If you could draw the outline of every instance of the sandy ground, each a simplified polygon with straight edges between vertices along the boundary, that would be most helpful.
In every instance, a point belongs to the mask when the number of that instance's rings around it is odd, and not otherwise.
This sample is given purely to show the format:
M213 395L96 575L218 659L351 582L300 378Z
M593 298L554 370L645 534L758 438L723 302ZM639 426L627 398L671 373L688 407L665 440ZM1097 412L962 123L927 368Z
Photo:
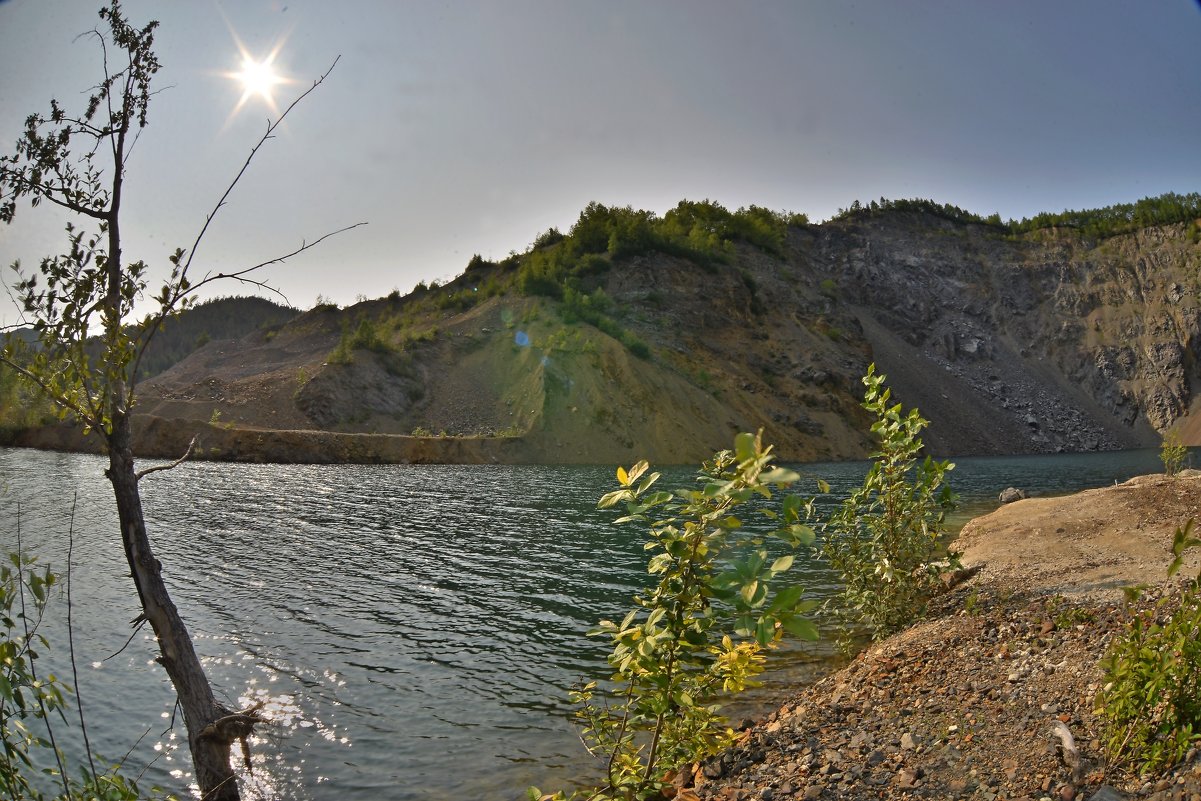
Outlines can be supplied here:
M1170 550L1175 529L1191 518L1201 521L1201 471L1190 470L1173 477L1158 475L1137 477L1125 483L1063 497L1026 499L1009 504L966 524L953 548L962 551L964 566L982 565L982 578L1044 593L1099 600L1118 600L1123 586L1160 583L1171 558ZM1196 572L1201 554L1192 553L1186 562Z

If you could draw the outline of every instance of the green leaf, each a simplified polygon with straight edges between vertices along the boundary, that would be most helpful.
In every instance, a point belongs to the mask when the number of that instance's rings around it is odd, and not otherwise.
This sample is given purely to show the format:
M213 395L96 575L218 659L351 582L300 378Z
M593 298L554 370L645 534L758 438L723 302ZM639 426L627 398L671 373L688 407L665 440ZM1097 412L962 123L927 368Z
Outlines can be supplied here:
M778 467L760 475L760 482L767 484L790 484L795 482L800 479L800 474L795 471L784 468Z
M649 463L645 460L641 460L631 468L628 474L628 481L622 483L626 484L633 483L649 468Z
M796 586L790 586L782 589L777 592L770 607L771 610L775 612L792 610L801 599L805 591L804 587Z
M609 508L615 505L621 501L626 500L632 497L631 491L627 489L623 489L607 493L601 497L598 503L598 509Z
M739 462L744 462L754 458L756 454L756 436L746 432L738 434L735 438L735 456Z
M797 616L783 620L783 626L786 631L803 640L814 641L820 639L820 633L816 626L811 620Z
M713 498L725 495L729 490L731 486L730 482L726 481L724 482L711 482L706 484L703 490L703 496L707 498Z
M789 570L793 564L795 558L791 555L786 555L778 558L774 561L770 569L773 574L785 572Z
M636 492L640 495L644 493L661 477L661 473L655 472L646 477L638 487Z

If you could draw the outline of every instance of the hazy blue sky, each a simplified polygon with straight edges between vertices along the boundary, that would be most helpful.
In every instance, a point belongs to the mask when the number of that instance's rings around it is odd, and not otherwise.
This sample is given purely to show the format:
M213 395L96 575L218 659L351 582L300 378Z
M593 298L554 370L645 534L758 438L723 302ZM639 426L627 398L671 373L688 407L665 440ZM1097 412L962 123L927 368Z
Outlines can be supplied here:
M664 211L683 198L801 211L820 221L855 199L925 197L1006 218L1134 200L1147 195L1201 190L1201 10L1194 0L743 2L655 1L331 2L327 0L128 1L132 20L159 19L160 88L130 169L125 222L129 256L162 266L173 247L187 245L267 122L269 109L254 101L230 118L242 90L222 74L239 66L233 32L257 55L282 43L277 65L298 83L280 89L288 99L342 56L330 79L291 116L282 134L263 151L202 246L197 262L218 271L256 263L334 228L365 220L369 224L265 274L295 305L309 307L319 292L342 304L460 273L474 252L494 259L525 247L548 226L568 229L589 200ZM46 108L49 97L80 104L97 76L98 50L81 33L97 25L96 0L0 0L0 145L9 150L27 113ZM19 258L29 267L61 244L61 220L26 212L0 231L0 265ZM16 322L12 305L0 297L0 323Z

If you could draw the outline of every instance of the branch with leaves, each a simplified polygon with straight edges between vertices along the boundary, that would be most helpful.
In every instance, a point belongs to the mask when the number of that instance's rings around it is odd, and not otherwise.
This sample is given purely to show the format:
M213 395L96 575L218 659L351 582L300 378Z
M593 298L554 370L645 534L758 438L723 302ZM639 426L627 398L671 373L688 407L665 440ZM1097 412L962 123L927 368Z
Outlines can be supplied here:
M804 589L783 579L794 563L793 549L813 544L813 530L802 521L811 501L785 494L775 507L749 504L768 500L800 477L794 471L774 466L772 453L758 435L740 434L732 451L721 451L701 467L699 486L672 493L655 489L660 476L644 462L616 471L620 488L601 497L600 508L625 508L617 523L648 524L648 573L658 580L635 597L635 606L621 622L603 621L590 634L611 640L612 689L605 691L592 681L572 692L582 737L590 753L606 761L606 784L586 796L590 799L654 799L668 783L668 772L711 755L732 742L734 735L720 711L721 700L754 684L769 650L786 632L807 639L817 638L817 628L804 616L817 605L803 597ZM772 559L765 542L780 541L788 552Z

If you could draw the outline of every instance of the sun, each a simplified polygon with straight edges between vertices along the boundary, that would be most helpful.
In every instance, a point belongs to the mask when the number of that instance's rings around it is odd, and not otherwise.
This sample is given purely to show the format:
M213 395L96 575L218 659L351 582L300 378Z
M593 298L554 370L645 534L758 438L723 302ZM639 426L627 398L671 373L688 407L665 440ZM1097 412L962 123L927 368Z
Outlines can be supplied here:
M272 57L257 62L251 58L243 58L241 70L235 74L235 78L241 82L244 92L241 103L256 95L262 99L270 105L274 106L274 96L273 91L275 86L285 81L275 70Z
M275 88L292 82L280 73L275 64L283 43L277 44L264 58L257 58L251 55L240 41L235 36L235 40L240 56L240 70L223 73L226 77L232 79L241 86L242 94L231 114L235 115L250 101L256 99L266 104L273 114L278 112L275 96Z

